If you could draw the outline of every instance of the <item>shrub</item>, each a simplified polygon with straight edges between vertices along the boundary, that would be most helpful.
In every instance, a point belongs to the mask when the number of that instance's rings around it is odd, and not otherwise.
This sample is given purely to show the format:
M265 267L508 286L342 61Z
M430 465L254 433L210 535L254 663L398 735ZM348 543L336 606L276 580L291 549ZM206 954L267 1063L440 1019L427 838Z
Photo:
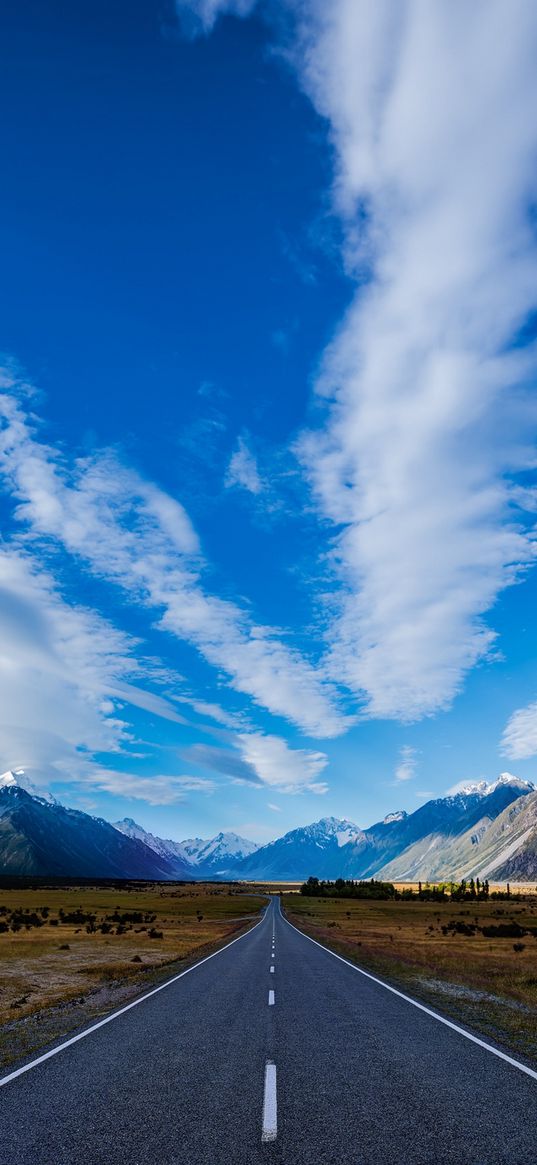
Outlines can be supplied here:
M482 933L485 937L494 938L520 938L525 936L527 932L515 920L507 923L503 923L496 925L490 924L482 928Z
M445 936L449 933L470 936L476 935L477 925L456 920L458 921L452 920L447 924L442 926L442 932Z

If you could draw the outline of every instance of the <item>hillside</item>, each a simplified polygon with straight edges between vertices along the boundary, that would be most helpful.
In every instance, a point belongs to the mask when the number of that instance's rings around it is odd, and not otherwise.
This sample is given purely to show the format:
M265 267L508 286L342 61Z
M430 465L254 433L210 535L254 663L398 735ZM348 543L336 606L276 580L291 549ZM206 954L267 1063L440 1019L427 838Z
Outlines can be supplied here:
M154 879L168 879L180 877L176 868L140 841L123 835L102 819L35 797L17 785L6 785L0 788L0 869L4 874L79 877L108 877ZM185 866L184 877L190 876Z

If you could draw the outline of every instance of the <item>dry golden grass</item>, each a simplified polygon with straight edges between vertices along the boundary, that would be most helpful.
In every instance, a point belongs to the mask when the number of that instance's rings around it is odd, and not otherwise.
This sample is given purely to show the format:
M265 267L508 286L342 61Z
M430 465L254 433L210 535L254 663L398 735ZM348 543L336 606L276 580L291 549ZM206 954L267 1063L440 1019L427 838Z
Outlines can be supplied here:
M216 945L243 927L246 918L259 912L264 900L252 893L242 894L225 886L195 885L136 884L133 888L113 889L100 887L0 890L0 906L8 909L0 920L10 922L12 911L50 909L43 926L0 933L0 1024L26 1017L69 1000L81 1000L99 986L115 981L140 979L140 990L145 986L146 972L180 960L193 958L209 944ZM110 933L87 933L86 924L62 923L51 925L59 916L60 908L67 914L79 909L87 915L94 914L97 928L109 916ZM154 920L128 923L124 933L116 934L118 923L110 920L111 915L137 911L156 916ZM151 928L162 934L162 938L150 937Z
M522 927L537 929L537 898L528 898L521 902L473 902L381 901L342 899L316 899L294 895L284 898L282 903L290 920L310 934L352 960L426 1000L531 1056L537 1056L537 938L529 935L522 938L487 938L477 931L474 935L444 934L441 928L451 922L477 923L478 927L514 921ZM513 949L520 943L524 946L522 950Z

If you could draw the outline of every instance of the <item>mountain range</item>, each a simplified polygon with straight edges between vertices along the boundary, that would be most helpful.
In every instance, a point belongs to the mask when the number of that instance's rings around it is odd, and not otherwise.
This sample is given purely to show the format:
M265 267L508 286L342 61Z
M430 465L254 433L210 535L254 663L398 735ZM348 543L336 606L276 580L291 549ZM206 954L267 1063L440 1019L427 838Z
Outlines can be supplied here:
M128 817L112 825L103 819L64 806L29 783L22 771L0 775L0 873L21 875L118 877L163 880L227 879L244 880L300 881L312 874L321 878L379 878L401 881L449 880L475 876L501 881L525 881L537 879L537 792L531 783L505 772L492 784L484 781L460 787L445 797L431 800L412 813L397 811L364 830L351 821L329 817L292 831L262 847L233 833L220 832L212 839L193 838L181 841L159 838Z

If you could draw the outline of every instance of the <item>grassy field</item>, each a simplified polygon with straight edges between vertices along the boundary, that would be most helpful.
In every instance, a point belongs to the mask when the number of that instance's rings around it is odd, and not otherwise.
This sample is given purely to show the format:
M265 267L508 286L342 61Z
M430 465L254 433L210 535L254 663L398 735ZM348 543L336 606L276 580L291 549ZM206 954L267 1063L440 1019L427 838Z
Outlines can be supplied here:
M466 902L388 901L310 898L287 894L281 901L288 918L306 932L344 956L433 1006L537 1062L537 936L485 937L479 928L516 922L523 929L532 928L537 934L537 897L529 897L520 902Z
M180 969L182 964L201 956L246 927L249 918L257 916L265 900L253 892L240 893L236 887L203 884L191 885L133 883L121 889L97 886L0 890L0 1065L97 1015Z

